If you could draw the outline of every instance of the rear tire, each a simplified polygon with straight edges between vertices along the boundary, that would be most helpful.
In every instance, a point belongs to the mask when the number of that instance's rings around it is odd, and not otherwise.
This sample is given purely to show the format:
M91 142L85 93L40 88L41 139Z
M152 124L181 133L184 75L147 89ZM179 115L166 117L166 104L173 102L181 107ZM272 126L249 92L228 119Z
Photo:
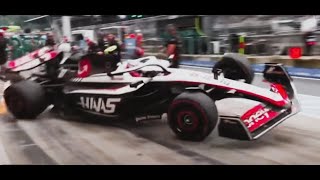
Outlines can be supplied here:
M169 108L168 115L168 122L170 127L173 131L180 139L194 141L202 141L211 133L218 123L218 114L216 106L213 100L205 94L201 92L185 92L176 97L171 104Z
M13 84L6 89L4 93L5 102L6 102L8 109L16 118L27 119L31 119L35 118L41 113L45 110L48 105L47 101L46 100L45 92L41 85L38 84L31 81L20 81L20 82Z
M243 55L234 53L229 53L225 55L224 55L220 61L215 64L212 70L217 69L222 69L225 78L236 80L244 79L246 83L251 84L254 78L254 72L251 67L250 63L247 58Z

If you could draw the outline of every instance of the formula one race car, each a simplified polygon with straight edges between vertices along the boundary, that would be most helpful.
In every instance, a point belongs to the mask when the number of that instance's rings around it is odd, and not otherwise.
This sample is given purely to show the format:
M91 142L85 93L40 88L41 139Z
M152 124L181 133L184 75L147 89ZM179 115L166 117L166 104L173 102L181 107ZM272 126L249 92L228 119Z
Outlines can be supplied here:
M17 118L35 118L46 109L52 103L62 111L75 112L98 115L107 119L120 120L134 119L137 121L161 118L162 114L167 113L169 126L178 137L185 140L200 141L204 139L217 127L220 136L244 140L255 140L300 110L299 104L296 98L296 91L291 79L282 65L270 63L265 65L263 73L264 78L270 85L270 89L261 88L250 84L253 79L253 73L246 58L237 54L227 54L214 66L212 74L183 69L168 68L169 64L166 60L159 60L152 56L124 62L118 65L118 69L112 72L90 74L95 67L88 61L79 64L78 75L86 71L85 76L66 77L67 71L62 69L56 79L37 80L33 75L28 79L18 81L10 85L4 92L5 101L10 112ZM236 97L249 99L262 102L258 105L253 107L241 116L220 116L214 102L229 97ZM17 67L8 70L12 73Z

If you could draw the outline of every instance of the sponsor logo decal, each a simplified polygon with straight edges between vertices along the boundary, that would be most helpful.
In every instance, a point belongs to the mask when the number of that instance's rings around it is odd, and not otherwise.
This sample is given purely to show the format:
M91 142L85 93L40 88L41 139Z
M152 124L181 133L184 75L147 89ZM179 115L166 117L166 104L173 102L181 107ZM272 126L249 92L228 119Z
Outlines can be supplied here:
M77 103L84 109L97 112L98 113L111 114L115 112L116 107L116 103L119 103L121 100L121 98L109 98L105 99L103 98L85 97L80 97L80 102Z
M136 122L138 122L144 120L160 119L161 119L162 116L160 115L148 115L146 116L140 116L135 118Z
M271 110L268 108L264 108L257 111L257 112L253 114L248 118L242 121L248 126L246 127L250 128L256 123L264 119L265 118L269 118L268 110L269 111Z
M259 104L246 112L241 118L241 119L247 127L250 132L252 132L265 124L279 115L279 112L275 111L270 108L265 107L261 104Z

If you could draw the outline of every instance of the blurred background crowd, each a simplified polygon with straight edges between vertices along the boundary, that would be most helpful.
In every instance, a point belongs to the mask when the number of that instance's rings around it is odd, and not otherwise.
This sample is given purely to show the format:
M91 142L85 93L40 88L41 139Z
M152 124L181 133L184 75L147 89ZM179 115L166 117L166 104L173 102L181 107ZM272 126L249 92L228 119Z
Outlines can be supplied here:
M74 43L88 42L88 40L97 43L108 34L112 34L121 47L123 52L139 57L145 53L158 53L174 39L179 48L179 54L212 55L217 55L229 52L234 52L251 55L288 55L290 52L290 48L296 47L301 48L303 55L320 55L320 47L317 43L317 38L319 35L319 16L301 15L112 15L94 15L72 16L70 20L71 22L71 39L66 39L61 27L63 23L60 16L38 15L2 15L0 18L0 36L6 39L5 50L9 59L15 59L44 46L48 38L48 33L54 36L56 42L63 41L70 41ZM174 27L176 32L172 33Z

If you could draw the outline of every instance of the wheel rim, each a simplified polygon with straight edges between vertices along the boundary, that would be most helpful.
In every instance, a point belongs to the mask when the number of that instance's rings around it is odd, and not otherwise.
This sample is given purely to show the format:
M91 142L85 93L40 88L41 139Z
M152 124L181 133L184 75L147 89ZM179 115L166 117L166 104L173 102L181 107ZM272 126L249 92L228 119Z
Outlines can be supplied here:
M194 131L198 128L199 122L199 120L197 116L194 112L190 111L180 111L182 112L178 112L177 116L178 126L178 130L183 131Z
M193 120L191 116L187 115L186 114L183 118L183 121L185 125L192 125L193 124Z

